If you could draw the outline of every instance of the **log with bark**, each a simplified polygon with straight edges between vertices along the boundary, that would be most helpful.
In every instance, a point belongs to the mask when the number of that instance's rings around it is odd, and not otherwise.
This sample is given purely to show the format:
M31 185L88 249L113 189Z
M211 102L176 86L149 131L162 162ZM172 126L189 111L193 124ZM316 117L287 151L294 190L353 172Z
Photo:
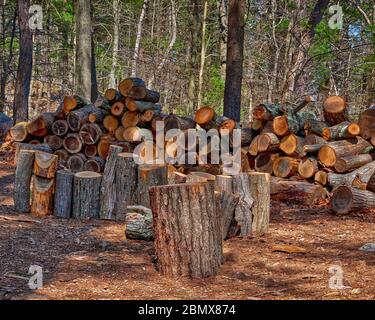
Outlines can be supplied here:
M338 186L333 192L331 204L333 211L337 214L345 214L353 211L357 212L364 209L371 209L375 207L375 195L373 192L362 190L347 186Z
M99 218L100 206L100 190L102 175L98 173L86 171L81 171L83 172L76 173L74 179L74 188L73 205L72 214L74 218L82 219Z
M216 275L223 260L222 243L222 233L219 213L216 209L214 191L211 185L203 183L196 184L185 184L150 187L151 206L154 219L153 227L155 239L154 243L158 269L161 274L172 277L187 276L199 278Z
M27 130L27 122L20 122L18 123L10 129L10 134L13 140L17 142L23 142L29 140L30 138L29 134Z
M97 108L97 109L93 111L89 114L88 121L92 123L102 123L107 115L109 115L109 112L106 110L99 108Z
M307 179L311 179L309 178L315 177L316 172L318 172L319 166L318 167L318 162L316 158L311 157L309 158L305 158L300 161L298 168L298 172L302 178Z
M324 165L328 167L333 167L336 163L339 158L361 154L370 152L374 147L368 142L360 137L355 137L357 138L352 139L337 141L329 143L323 146L319 151L318 155L320 162Z
M84 168L85 163L87 159L85 155L82 153L77 153L69 156L69 159L67 160L66 167L71 171L75 173L78 172L82 171Z
M323 138L328 141L334 140L338 140L352 138L359 135L360 133L360 128L358 124L356 123L351 123L347 121L345 121L334 126L325 128L323 130Z
M87 159L87 160L84 164L84 165L83 169L86 171L90 171L94 172L99 173L103 172L105 164L105 160L97 156Z
M375 155L373 154L362 154L358 155L354 155L343 157L337 160L334 167L335 171L339 173L345 173L361 167L375 160Z
M258 120L262 122L273 120L274 118L283 114L284 113L284 109L282 106L274 104L261 104L257 106L256 106L253 111L253 119Z
M14 163L17 164L19 155L22 150L27 150L40 151L49 153L53 153L53 150L46 144L34 144L20 143L16 143L16 147L15 154Z
M71 131L77 132L79 131L84 123L88 121L89 117L89 115L97 110L97 108L93 105L91 104L84 107L74 111L70 112L67 117L67 119L68 125Z
M153 218L151 209L142 206L132 205L126 208L126 212L125 221L126 225L125 230L125 234L128 239L144 240L148 241L153 240L154 236L153 235Z
M79 135L82 142L87 145L92 145L97 144L97 143L103 134L102 128L96 123L87 123L83 124L79 132Z
M63 142L63 146L65 150L72 154L78 153L81 151L83 144L79 134L77 133L69 133L68 135L64 137Z
M51 129L55 119L55 114L51 112L47 112L42 114L27 124L27 131L30 135L38 137L42 137L46 136Z
M59 170L56 174L56 188L54 200L54 209L53 213L55 217L62 218L67 218L65 219L71 218L72 212L73 184L74 186L74 173L66 170Z
M43 140L45 144L46 144L53 150L57 150L63 147L63 141L62 137L55 135L46 135Z
M166 132L172 129L179 129L184 131L185 130L192 129L196 127L196 122L192 119L188 117L184 117L171 114L164 118L164 124L165 132Z
M347 105L345 101L342 97L338 96L330 96L324 101L323 106L324 116L325 120L329 125L333 126L341 123L342 122L346 121L348 117L347 112Z
M32 179L32 197L31 210L31 214L35 216L40 217L51 215L53 211L53 197L55 189L55 179L48 179L40 177L34 175Z
M325 122L319 120L313 119L307 119L304 123L304 131L306 136L310 134L314 134L319 136L322 137L323 135L323 129L329 127L329 125Z
M26 213L30 211L30 185L33 172L35 152L31 150L21 150L19 154L18 161L15 173L14 194L13 194L15 210L19 212Z
M135 111L126 111L122 117L121 119L121 123L124 128L133 127L137 126L138 122L139 124L140 117L139 113Z
M115 102L123 100L124 98L120 92L113 88L110 88L106 90L104 95L105 99L106 99L111 103L115 103Z
M65 136L68 132L69 128L68 124L66 120L61 120L61 119L56 121L52 124L52 128L51 129L53 133L57 136Z
M275 134L271 133L263 133L259 135L257 146L257 151L260 152L270 152L278 150L280 145L280 141L278 137Z
M151 102L144 101L140 101L129 98L126 98L125 103L128 110L131 111L135 112L135 111L139 112L143 112L147 110L153 110L159 112L161 112L161 108L162 109L160 104L156 104Z
M272 174L273 172L273 166L274 162L279 156L279 154L269 153L261 153L256 156L254 165L257 172L260 172Z
M360 128L361 134L362 137L366 140L370 139L372 135L373 132L375 132L375 108L373 107L372 107L368 109L361 113L358 124Z
M217 124L215 123L216 117L216 113L213 108L209 107L202 107L196 111L194 121L200 126L205 129L208 129L217 127Z
M287 178L293 176L298 172L298 168L300 161L299 159L295 159L290 157L279 157L274 161L273 166L273 172L276 177L285 178Z

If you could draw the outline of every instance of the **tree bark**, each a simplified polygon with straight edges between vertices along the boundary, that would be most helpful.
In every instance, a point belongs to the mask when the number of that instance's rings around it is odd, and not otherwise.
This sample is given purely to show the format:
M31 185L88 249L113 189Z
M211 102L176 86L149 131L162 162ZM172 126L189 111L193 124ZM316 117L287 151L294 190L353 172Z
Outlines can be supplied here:
M55 179L49 179L38 177L34 175L32 185L33 187L32 191L32 195L31 214L35 216L40 217L51 215L53 210L53 197L55 189Z
M71 218L72 212L73 189L74 181L74 173L66 170L58 170L56 176L56 188L54 202L54 216L60 218L64 218L68 219Z
M375 194L372 192L358 189L346 186L338 186L333 192L331 203L333 211L337 214L345 214L353 211L357 212L364 209L371 209L375 207Z
M229 0L228 32L227 55L226 78L224 94L224 115L236 121L240 121L241 96L243 65L244 24L245 24L244 18L246 5L244 0Z

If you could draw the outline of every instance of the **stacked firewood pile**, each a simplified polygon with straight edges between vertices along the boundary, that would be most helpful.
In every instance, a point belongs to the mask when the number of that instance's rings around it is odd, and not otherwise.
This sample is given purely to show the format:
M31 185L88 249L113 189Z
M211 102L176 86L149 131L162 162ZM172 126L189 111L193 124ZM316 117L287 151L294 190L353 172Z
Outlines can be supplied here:
M314 114L303 112L303 108L312 101L310 97L306 97L305 101L295 108L285 108L275 105L260 105L255 108L252 128L260 133L250 142L249 151L250 157L253 161L255 170L272 174L276 177L273 185L281 197L284 193L280 191L285 189L287 197L297 197L301 195L304 202L312 203L326 194L320 186L333 189L332 208L337 213L344 213L357 209L374 207L375 194L369 193L362 190L374 190L372 176L375 172L375 156L374 152L375 138L375 109L370 108L363 112L357 121L348 121L348 110L346 102L340 96L330 96L323 102L323 110L324 120L317 119ZM288 177L289 181L277 180ZM301 182L302 179L312 183Z
M32 121L19 123L9 131L16 142L22 142L17 149L25 148L44 151L52 153L58 156L60 166L74 172L86 171L103 172L110 144L122 145L126 151L131 151L135 144L145 139L152 139L151 123L152 119L161 112L161 105L157 104L160 98L159 92L147 89L143 80L136 78L129 78L120 83L118 90L108 89L105 93L104 98L99 98L94 104L79 95L65 97L56 112L48 112L42 114Z

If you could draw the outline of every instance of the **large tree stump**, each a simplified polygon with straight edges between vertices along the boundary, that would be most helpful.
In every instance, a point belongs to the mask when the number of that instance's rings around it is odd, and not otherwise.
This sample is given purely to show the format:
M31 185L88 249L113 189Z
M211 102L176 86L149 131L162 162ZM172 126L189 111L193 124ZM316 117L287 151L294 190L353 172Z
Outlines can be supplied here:
M57 169L58 161L58 156L56 155L38 151L35 153L34 170L34 174L37 176L50 179L54 178Z
M333 196L331 202L332 208L335 213L340 214L345 214L351 211L356 211L366 209L371 209L375 207L375 194L372 192L358 189L346 186L338 186L333 192Z
M56 176L56 188L54 202L54 216L61 218L70 218L72 214L73 187L74 183L74 173L66 170L58 170Z
M134 157L135 155L131 153L118 153L116 161L115 180L115 190L116 194L115 213L116 215L125 213L128 206L133 205L136 199L135 199L137 188L137 181L138 177L137 174L138 166L135 161Z
M357 137L354 139L337 141L329 143L323 146L319 151L318 156L321 163L328 167L333 167L338 159L343 157L356 155L369 152L374 148L371 144L360 137Z
M269 227L270 209L270 175L267 173L251 172L253 173L249 173L249 189L250 195L254 201L252 207L252 213L253 217L252 226L252 233L254 236L258 236L262 235L267 232Z
M137 204L150 208L149 188L153 186L166 185L168 184L168 169L166 165L149 165L145 164L147 165L142 165L138 166L137 200Z
M117 155L123 151L122 147L111 145L109 151L108 158L104 169L101 187L100 190L100 218L109 220L114 219L115 215L115 208L117 200L116 197L116 186L115 181L117 162L118 158Z
M75 174L74 181L73 213L73 217L80 219L99 218L100 206L100 186L102 178L102 175L98 173L86 171Z
M30 212L30 185L33 171L35 152L31 150L22 150L19 155L18 162L15 174L14 193L13 195L14 201L15 210L21 212L26 213Z
M31 214L35 216L41 217L51 215L53 210L53 197L55 189L55 184L54 186L55 179L50 179L42 178L34 175L32 182L32 195Z
M211 185L205 183L185 184L150 187L151 206L154 218L153 226L155 239L154 243L159 272L164 275L173 277L186 276L201 278L217 274L222 261L222 233L219 213L216 209L214 191Z

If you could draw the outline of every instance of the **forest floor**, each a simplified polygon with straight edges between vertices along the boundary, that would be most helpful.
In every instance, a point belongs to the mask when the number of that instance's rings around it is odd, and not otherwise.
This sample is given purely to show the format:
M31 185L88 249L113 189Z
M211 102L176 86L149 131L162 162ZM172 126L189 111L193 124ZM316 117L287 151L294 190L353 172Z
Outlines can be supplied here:
M375 211L360 212L338 217L332 214L326 205L307 208L294 207L286 203L273 202L269 232L261 238L243 239L238 238L225 241L224 246L225 262L217 276L201 280L192 280L187 278L171 279L160 276L154 266L152 242L127 240L124 234L124 223L101 221L82 222L73 220L62 220L51 217L38 219L14 211L12 198L14 174L14 167L0 158L0 299L375 299L375 254L358 250L364 243L375 242ZM43 288L31 291L28 286L28 270L31 265L41 266L43 270ZM343 273L343 289L330 289L329 280L332 276L328 269L334 265L341 266ZM274 245L292 245L305 249L305 253L287 253L275 251Z

